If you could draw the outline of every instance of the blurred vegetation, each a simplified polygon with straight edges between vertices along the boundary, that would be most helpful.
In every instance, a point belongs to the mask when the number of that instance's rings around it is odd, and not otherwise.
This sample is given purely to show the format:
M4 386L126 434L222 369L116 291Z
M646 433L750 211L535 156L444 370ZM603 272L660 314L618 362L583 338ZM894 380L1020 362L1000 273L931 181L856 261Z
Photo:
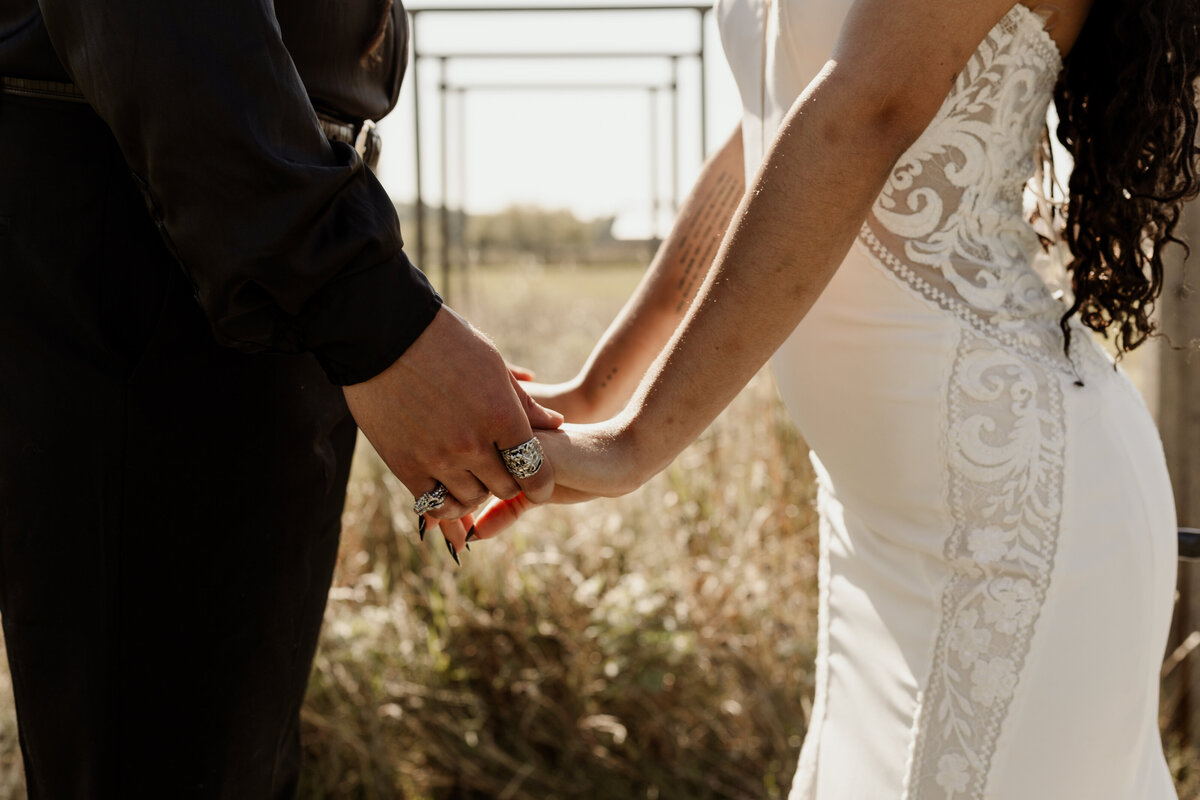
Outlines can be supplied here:
M500 539L475 544L457 569L436 534L420 544L409 508L412 499L366 446L360 447L350 485L339 565L303 715L305 758L301 798L451 800L784 798L810 711L816 619L816 533L812 478L804 446L787 420L768 374L762 374L669 469L633 496L581 506L541 508ZM532 267L479 271L456 303L512 357L551 381L569 377L641 275L636 269L561 269ZM0 798L24 798L8 675L0 668ZM1200 797L1200 773L1189 751L1169 742L1169 759L1184 800Z
M614 216L582 221L568 210L543 208L526 205L515 205L495 213L469 215L459 210L448 210L446 219L453 260L458 264L485 265L534 264L559 266L582 265L647 264L657 245L657 241L618 239L613 234ZM425 206L427 245L425 257L427 264L440 263L442 244L440 208ZM409 250L415 252L418 235L413 204L398 204L397 208Z
M500 540L477 543L457 570L439 541L418 545L406 493L372 455L360 458L352 480L341 563L305 713L306 743L305 797L522 798L784 798L806 722L815 633L815 531L808 458L763 375L704 437L644 490L630 497L582 506L541 509ZM634 270L530 270L481 273L465 310L505 350L549 379L568 378L640 276ZM577 329L578 337L562 338L567 325Z

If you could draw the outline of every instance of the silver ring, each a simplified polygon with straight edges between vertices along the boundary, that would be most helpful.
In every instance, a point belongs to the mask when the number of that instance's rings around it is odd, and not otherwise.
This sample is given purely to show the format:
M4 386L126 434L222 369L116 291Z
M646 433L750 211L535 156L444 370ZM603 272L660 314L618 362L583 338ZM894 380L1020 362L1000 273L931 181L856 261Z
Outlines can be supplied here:
M438 482L433 490L426 492L416 499L413 505L413 512L420 516L425 514L432 510L439 508L444 504L449 493L445 486Z
M544 462L544 452L538 439L535 437L513 448L500 450L500 454L507 470L514 478L523 479L534 476L541 468Z

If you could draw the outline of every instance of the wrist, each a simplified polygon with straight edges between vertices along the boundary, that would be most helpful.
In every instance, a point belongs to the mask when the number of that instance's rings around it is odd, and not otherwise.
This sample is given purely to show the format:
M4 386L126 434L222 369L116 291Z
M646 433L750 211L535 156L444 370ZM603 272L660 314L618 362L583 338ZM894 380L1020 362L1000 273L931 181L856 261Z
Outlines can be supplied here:
M621 475L619 494L626 494L642 486L668 465L671 460L658 457L654 437L632 409L627 409L609 421L609 444L614 474Z

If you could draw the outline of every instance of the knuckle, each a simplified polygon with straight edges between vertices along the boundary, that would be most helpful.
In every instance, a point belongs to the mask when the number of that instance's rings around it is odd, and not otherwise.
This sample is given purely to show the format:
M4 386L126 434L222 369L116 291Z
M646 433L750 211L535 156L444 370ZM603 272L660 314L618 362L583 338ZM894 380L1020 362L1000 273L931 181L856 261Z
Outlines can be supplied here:
M522 491L521 487L514 482L512 482L497 488L493 493L499 498L507 501L513 499L519 495Z
M553 493L553 484L544 482L540 482L535 485L528 485L525 490L525 495L532 503L539 504L543 503L550 499Z
M433 509L426 513L426 517L442 520L450 520L460 518L463 514L462 507L455 501L447 500L440 508Z
M487 500L490 495L486 492L475 492L471 494L460 498L459 499L465 509L475 509L482 505Z

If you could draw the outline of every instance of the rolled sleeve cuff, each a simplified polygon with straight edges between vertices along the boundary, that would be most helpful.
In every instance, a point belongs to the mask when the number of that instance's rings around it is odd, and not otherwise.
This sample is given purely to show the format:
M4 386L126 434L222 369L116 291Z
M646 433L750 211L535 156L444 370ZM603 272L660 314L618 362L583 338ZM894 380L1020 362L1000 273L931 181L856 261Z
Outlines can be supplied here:
M442 298L435 292L425 275L400 251L394 258L376 266L341 276L329 284L311 301L302 326L304 333L303 348L314 354L332 382L337 385L352 385L372 378L391 366L424 331L443 304Z

